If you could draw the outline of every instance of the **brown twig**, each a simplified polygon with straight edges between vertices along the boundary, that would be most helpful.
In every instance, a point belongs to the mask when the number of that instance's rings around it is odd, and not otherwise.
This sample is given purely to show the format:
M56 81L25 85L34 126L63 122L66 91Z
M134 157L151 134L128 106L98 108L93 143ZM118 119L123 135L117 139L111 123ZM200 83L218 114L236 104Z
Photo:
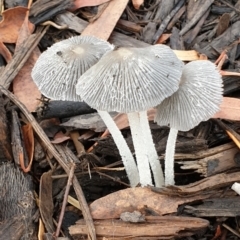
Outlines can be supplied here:
M121 184L127 186L125 187L130 187L130 185L119 180L106 174L99 171L96 171L96 173L98 173L100 175L105 176L105 177L110 179Z
M55 231L54 237L57 239L59 235L62 223L65 210L67 204L67 200L70 188L71 187L74 175L75 166L77 166L73 163L72 162L72 166L71 166L68 178L68 180L64 196L61 210L58 223L57 226L56 233Z

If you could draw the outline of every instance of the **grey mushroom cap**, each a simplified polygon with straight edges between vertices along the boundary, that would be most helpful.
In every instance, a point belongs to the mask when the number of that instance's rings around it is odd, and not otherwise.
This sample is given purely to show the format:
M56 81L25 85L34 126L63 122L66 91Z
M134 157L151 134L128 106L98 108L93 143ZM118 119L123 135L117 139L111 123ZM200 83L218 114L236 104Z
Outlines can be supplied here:
M188 63L184 66L179 88L173 95L164 100L161 104L157 106L157 110L155 120L160 126L168 125L172 128L182 131L187 131L198 125L201 121L205 121L212 117L215 113L219 111L223 96L223 85L221 76L215 64L212 63L206 60L199 60Z
M174 93L178 88L183 65L182 61L180 61L172 50L168 47L164 45L155 45L144 48L120 48L108 53L96 64L82 75L79 80L76 87L77 94L81 96L84 101L92 107L99 110L106 111L129 112L144 111L159 104L164 99Z
M57 43L53 45L40 55L32 71L32 78L43 95L51 99L57 100L74 101L81 101L81 97L76 94L76 88L77 81L82 74L91 67L98 62L101 57L107 52L113 49L113 46L107 42L91 36L75 36Z

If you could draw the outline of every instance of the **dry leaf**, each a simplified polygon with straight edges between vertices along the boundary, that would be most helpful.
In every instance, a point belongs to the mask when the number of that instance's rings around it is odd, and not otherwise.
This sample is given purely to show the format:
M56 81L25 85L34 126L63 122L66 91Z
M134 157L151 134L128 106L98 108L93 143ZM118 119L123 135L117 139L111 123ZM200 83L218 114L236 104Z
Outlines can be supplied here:
M2 13L3 19L0 23L0 33L1 31L0 37L0 41L4 42L5 43L16 43L18 37L19 31L24 21L26 15L28 11L28 8L24 7L14 7L16 8L9 9L5 11Z
M128 3L128 0L111 0L111 1L104 11L98 19L92 23L89 24L84 30L81 35L89 35L97 37L101 39L107 40L111 34L120 17L125 9Z
M54 140L51 141L51 143L56 144L58 144L66 141L70 139L70 137L65 135L63 132L59 132L54 136Z
M53 211L54 205L53 207L52 190L52 171L48 171L48 172L43 173L40 180L39 207L40 212L42 220L47 231L48 232L53 233L55 229L54 226L52 218L53 218Z
M198 200L203 199L208 197L208 195L185 198L175 197L177 196L172 197L165 195L157 194L153 192L149 189L140 187L141 188L129 188L115 192L99 199L90 204L90 208L93 219L106 219L119 218L121 213L126 212L132 212L136 210L141 212L143 210L147 208L150 209L160 215L163 215L176 212L179 205Z
M24 143L26 150L28 156L29 162L28 166L26 167L22 161L22 165L21 162L20 162L22 170L25 172L29 172L31 170L32 160L33 162L34 145L34 136L33 129L30 123L27 124L22 126L23 137Z
M214 118L219 118L231 120L236 121L240 121L240 99L227 97L225 97L224 96L223 101L220 107L220 111L216 113L213 117Z
M34 65L41 53L39 49L35 48L27 61L17 75L13 81L13 90L14 94L27 108L30 112L35 112L37 108L39 105L39 100L41 97L41 93L38 89L36 85L33 81L31 76L31 72ZM26 39L30 36L34 28L34 25L30 24L28 18L28 12L25 17L25 19L19 31L18 39L17 40L15 52L17 52L20 48L21 50L22 45Z
M132 3L135 9L139 9L140 7L144 2L144 0L132 0Z
M109 0L75 0L73 4L73 7L70 9L68 10L73 11L77 9L88 6L97 6L106 2L111 1Z

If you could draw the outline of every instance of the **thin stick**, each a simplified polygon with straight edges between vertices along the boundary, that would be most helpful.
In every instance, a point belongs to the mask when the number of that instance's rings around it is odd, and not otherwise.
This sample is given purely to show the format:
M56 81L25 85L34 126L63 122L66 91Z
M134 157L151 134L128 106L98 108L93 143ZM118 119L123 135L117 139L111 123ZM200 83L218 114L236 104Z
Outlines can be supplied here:
M61 210L58 223L57 226L56 233L55 231L54 237L57 239L59 235L63 219L64 214L66 207L68 200L67 202L69 191L70 191L70 187L71 187L74 175L75 166L76 166L73 162L72 165L70 169L69 175L66 188L65 191L65 192L64 196Z
M116 182L118 182L118 183L123 185L127 187L130 187L130 185L125 183L126 182L120 181L117 179L106 174L99 171L96 171L97 174L98 172L98 174L110 179Z

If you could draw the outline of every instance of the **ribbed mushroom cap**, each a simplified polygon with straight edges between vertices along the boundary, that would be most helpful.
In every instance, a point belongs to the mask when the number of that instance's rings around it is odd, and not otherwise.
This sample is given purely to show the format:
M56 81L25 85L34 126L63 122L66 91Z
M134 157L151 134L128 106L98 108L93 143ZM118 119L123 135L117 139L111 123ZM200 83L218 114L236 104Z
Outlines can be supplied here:
M77 81L82 74L92 66L97 63L102 56L107 52L113 49L113 46L107 42L91 36L76 36L54 44L40 55L32 71L32 77L37 86L42 93L42 94L51 99L58 100L79 101L81 100L80 96L76 94L76 89L75 89Z
M162 100L171 95L178 89L183 64L177 57L173 51L168 47L164 45L156 45L144 48L120 48L108 53L96 64L82 75L79 80L76 87L77 92L87 104L96 109L104 111L133 112L140 111L144 111L159 104Z
M219 110L222 99L223 92L221 75L215 65L209 61L205 60L199 60L188 63L184 66L179 88L173 95L166 99L159 105L157 107L157 112L154 120L161 126L169 124L171 128L174 128L181 131L187 131L198 125L201 121L205 121L212 117Z

